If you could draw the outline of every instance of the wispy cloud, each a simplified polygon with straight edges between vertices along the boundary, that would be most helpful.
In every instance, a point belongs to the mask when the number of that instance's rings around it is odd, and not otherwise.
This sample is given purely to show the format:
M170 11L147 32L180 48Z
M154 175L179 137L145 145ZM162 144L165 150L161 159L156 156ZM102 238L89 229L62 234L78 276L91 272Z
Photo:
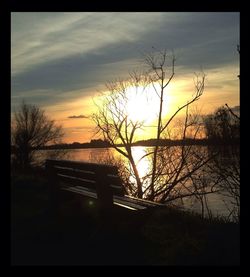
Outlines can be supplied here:
M157 24L160 20L163 14L161 13L151 13L147 16L142 13L12 13L12 31L11 35L12 73L14 75L44 63L77 54L84 55L94 51L97 53L102 52L104 48L108 48L111 45L122 42L131 42L139 40L142 35L151 29L155 28L153 24Z
M68 116L68 118L75 119L84 118L88 118L88 116L82 115L76 115L78 116L74 115L72 116Z
M12 96L22 98L28 91L34 91L35 101L44 101L54 103L78 94L79 89L85 89L86 94L107 81L118 76L123 76L133 67L143 51L148 52L152 45L159 49L165 48L174 49L177 56L177 65L190 72L195 68L202 66L206 69L224 66L227 62L238 61L238 54L235 47L238 43L239 31L238 13L131 13L60 13L12 13L11 48ZM42 99L41 92L50 96Z

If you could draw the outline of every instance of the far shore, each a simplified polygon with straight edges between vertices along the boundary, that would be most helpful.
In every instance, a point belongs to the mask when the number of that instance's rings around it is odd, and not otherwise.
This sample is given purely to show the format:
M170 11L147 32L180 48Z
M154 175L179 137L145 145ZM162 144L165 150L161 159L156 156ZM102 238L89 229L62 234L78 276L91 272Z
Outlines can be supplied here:
M220 145L225 146L234 144L235 145L239 145L241 141L237 140L216 140L202 139L198 139L192 140L194 139L178 140L163 140L163 139L158 143L153 139L148 139L150 140L138 141L136 142L131 144L131 146L136 147L136 146L143 147L153 147L158 145L159 146L172 146L193 145L198 145L207 146L212 145L216 146ZM99 140L101 141L98 142L78 143L66 144L62 144L46 146L42 148L37 149L37 150L41 150L72 149L79 149L100 148L111 148L115 147L111 145L107 142ZM117 144L114 146L119 147L124 147L124 144Z
M225 147L228 145L240 145L240 140L238 139L221 140L201 139L192 139L178 140L162 139L158 142L154 139L147 140L143 140L132 143L131 146L136 147L136 146L143 147L165 146L178 146L189 145L212 146L221 146ZM91 142L83 143L76 142L67 144L67 143L58 144L54 145L50 145L35 149L36 150L49 150L80 149L103 148L115 148L112 145L105 141L98 139L100 140L92 140ZM124 144L115 144L116 147L124 147ZM11 154L15 150L13 146L11 148Z

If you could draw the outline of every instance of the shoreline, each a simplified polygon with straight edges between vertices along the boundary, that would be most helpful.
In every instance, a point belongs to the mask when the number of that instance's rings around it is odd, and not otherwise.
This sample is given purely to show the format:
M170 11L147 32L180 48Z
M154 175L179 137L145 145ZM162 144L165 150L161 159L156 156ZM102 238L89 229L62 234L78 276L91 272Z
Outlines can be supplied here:
M233 145L238 146L240 145L240 141L217 141L201 140L193 141L185 140L187 141L180 140L178 141L163 141L157 144L153 142L149 141L144 141L136 142L131 144L132 147L154 147L158 146L162 147L167 146L189 146L193 145L202 146L231 146ZM114 146L108 145L97 145L89 143L84 143L82 144L78 143L81 145L64 144L56 146L57 145L47 146L42 148L36 149L34 150L52 150L79 149L83 149L104 148L114 148ZM117 144L116 147L124 147L124 144Z

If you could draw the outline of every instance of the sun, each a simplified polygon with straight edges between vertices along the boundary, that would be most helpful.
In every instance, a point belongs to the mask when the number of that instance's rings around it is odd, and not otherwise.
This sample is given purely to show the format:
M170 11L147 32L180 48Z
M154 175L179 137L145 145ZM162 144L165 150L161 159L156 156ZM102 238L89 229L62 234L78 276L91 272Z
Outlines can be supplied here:
M134 89L128 89L127 94L127 102L126 106L128 117L131 121L135 122L138 121L146 123L144 124L149 124L153 122L153 121L157 119L159 106L159 97L152 91L147 90L147 91L142 88L140 88L135 91Z

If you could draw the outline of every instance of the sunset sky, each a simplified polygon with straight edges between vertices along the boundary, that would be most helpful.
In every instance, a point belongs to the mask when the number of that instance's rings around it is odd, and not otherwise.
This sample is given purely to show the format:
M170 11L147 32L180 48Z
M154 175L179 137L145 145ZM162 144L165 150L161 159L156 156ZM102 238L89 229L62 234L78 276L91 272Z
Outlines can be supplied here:
M93 138L93 123L88 117L92 114L95 108L93 100L103 90L106 82L121 77L126 77L131 70L140 65L144 53L152 52L152 46L159 50L166 49L170 52L174 51L176 58L176 75L169 88L169 101L167 109L172 110L183 102L187 95L191 96L194 89L193 77L195 72L203 71L206 75L206 79L204 95L197 103L204 113L212 112L218 107L226 103L231 107L239 105L239 55L236 48L239 43L239 13L225 12L193 12L94 12L12 12L11 17L11 109L12 113L24 99L28 104L35 104L44 109L51 118L62 124L65 132L64 141L68 143L77 142L87 142Z

